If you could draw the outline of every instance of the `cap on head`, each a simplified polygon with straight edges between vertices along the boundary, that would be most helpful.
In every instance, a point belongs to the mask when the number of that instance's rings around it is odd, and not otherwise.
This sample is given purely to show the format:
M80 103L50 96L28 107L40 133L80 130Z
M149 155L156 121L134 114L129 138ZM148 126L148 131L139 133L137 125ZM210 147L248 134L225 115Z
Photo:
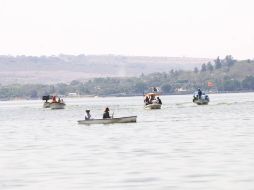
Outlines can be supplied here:
M87 108L86 112L90 112L89 108L88 110Z
M109 109L110 108L106 107L105 111L109 111Z

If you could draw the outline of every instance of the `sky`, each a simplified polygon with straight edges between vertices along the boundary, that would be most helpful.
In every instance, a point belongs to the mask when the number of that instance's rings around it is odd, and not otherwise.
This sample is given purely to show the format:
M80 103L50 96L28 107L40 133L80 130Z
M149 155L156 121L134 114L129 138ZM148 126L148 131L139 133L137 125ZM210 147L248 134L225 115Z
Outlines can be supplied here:
M253 12L254 0L0 0L0 55L31 55L86 54L108 54L140 56L196 57L208 58L221 57L230 54L239 59L250 59L254 58L254 16Z

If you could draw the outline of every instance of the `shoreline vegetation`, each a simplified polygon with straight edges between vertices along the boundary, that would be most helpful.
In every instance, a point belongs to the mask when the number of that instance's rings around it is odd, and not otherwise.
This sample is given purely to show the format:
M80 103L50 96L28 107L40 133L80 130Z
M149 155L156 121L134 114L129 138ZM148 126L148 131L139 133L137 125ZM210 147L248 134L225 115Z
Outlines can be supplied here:
M111 77L95 78L88 80L74 80L69 83L45 84L20 84L0 85L0 100L23 99L40 99L43 95L54 94L65 97L85 97L126 96L140 96L149 91L151 87L157 87L162 95L172 95L191 94L198 88L210 93L223 93L227 92L231 93L236 92L254 92L254 60L235 60L230 54L223 59L217 58L213 61L202 64L200 68L195 67L193 71L177 70L172 69L168 71L148 74L142 74L138 77Z

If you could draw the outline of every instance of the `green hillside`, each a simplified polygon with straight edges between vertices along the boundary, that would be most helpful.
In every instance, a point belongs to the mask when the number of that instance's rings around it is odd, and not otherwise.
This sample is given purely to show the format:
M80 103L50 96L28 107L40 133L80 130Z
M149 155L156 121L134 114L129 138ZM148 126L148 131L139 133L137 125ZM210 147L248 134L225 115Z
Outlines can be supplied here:
M84 81L75 80L70 83L59 83L54 85L30 84L19 84L4 86L0 86L0 99L7 99L20 97L21 98L39 98L43 95L50 94L67 95L70 93L76 93L80 95L103 96L120 96L141 95L150 90L151 87L158 87L162 94L178 94L191 93L198 88L202 88L203 90L217 92L231 92L254 91L254 60L246 60L238 61L233 59L232 56L228 56L222 60L218 58L212 62L204 63L200 68L196 68L192 71L172 70L169 72L160 72L148 74L146 75L142 74L138 77L117 77L97 78Z

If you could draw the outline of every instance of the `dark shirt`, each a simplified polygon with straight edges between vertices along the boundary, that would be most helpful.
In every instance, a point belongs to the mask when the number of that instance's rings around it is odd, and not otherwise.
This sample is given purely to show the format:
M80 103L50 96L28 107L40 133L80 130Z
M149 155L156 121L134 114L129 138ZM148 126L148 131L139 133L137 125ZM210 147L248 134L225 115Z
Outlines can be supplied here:
M202 92L201 90L198 90L198 94L199 98L201 98Z
M103 117L103 119L110 118L109 112L104 112Z
M157 99L158 103L161 104L162 104L162 103L161 99Z
M144 102L147 106L149 103L149 98L147 96L144 101Z

